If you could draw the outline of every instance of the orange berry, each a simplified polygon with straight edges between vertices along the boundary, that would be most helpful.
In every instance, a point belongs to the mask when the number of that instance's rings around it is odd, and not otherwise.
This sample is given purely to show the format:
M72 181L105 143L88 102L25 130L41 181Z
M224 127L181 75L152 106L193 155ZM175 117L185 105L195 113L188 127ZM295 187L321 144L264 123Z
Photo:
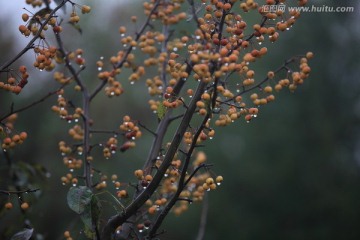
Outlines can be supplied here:
M21 209L26 210L29 208L29 204L27 202L23 202L21 205Z
M64 233L64 237L67 238L69 238L71 236L69 231L65 231Z
M81 9L81 10L83 14L88 13L91 11L91 7L86 5L83 5Z
M5 208L8 209L12 209L13 208L13 204L10 202L8 202L5 204Z
M313 58L314 54L311 52L307 52L306 54L306 58L309 59Z

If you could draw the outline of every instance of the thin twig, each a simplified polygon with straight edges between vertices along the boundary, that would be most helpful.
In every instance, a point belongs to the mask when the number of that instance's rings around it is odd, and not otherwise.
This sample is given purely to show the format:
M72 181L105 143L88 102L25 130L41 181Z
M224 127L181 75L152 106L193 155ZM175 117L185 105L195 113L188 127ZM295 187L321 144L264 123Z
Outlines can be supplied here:
M15 194L17 194L30 193L36 192L40 190L39 188L35 189L30 189L18 191L14 191L0 190L0 193L8 195Z
M204 238L206 227L207 218L209 206L207 193L205 192L202 202L202 209L200 217L200 222L198 232L196 239L197 240L203 240Z
M33 48L33 44L40 36L42 32L42 31L50 20L59 9L65 4L66 4L67 0L65 0L57 6L54 10L50 12L49 16L41 25L40 23L40 27L37 33L36 34L22 50L12 59L11 59L5 63L0 67L0 71L2 71L7 68L21 57L29 50Z

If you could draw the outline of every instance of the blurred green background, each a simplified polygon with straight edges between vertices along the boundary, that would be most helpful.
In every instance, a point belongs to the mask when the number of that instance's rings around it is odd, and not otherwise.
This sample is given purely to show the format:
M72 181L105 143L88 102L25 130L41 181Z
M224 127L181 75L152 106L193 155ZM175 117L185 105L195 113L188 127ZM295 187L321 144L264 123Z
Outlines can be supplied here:
M312 51L316 54L310 65L313 70L309 78L294 94L284 90L276 96L276 101L262 108L258 117L249 124L240 121L223 129L218 129L216 138L207 144L208 162L214 164L213 171L224 176L224 182L218 190L208 194L208 217L204 240L231 239L258 240L271 239L360 239L360 144L359 119L360 115L359 94L360 87L359 72L360 4L354 0L340 1L314 1L310 3L319 6L354 6L354 13L304 13L292 29L280 35L280 40L274 44L268 45L269 53L258 65L257 76L281 65L284 60L294 55ZM29 140L19 147L14 159L32 163L39 162L52 174L48 179L38 178L34 186L41 186L42 196L25 215L38 232L44 235L45 239L61 239L62 232L80 224L66 204L66 193L68 188L61 185L60 178L66 171L57 148L57 143L67 131L67 123L59 121L56 115L48 111L57 99L53 99L21 114L16 127L29 133ZM67 48L83 47L89 68L96 69L94 62L102 56L108 58L121 48L117 31L119 26L129 21L131 15L142 12L141 1L114 3L90 1L85 4L93 6L93 13L82 18L83 36L78 35L75 30L69 29L71 35ZM142 119L151 113L143 99L146 92L146 86L140 82L134 87L124 82L125 95L112 100L100 95L91 108L93 116L100 116L102 120L96 123L99 128L108 129L116 127L125 112L135 118ZM163 226L167 231L163 239L196 239L202 206L194 203L188 212L178 217L170 215ZM104 172L118 169L123 179L129 178L134 168L141 167L151 140L149 135L138 142L140 149L125 154L118 154L115 158L97 164ZM34 72L35 78L32 77L22 96L16 97L0 92L0 116L8 111L8 104L13 100L17 107L40 97L43 90L55 87L50 74ZM23 44L15 41L20 35L14 26L7 26L6 13L1 18L0 37L0 63L17 53ZM18 218L20 211L16 207L12 212L2 213L0 229L12 232L22 229L22 219ZM83 75L88 82L96 82L95 71L88 71ZM8 173L1 171L0 188L6 188ZM157 120L148 118L144 123L153 128ZM7 169L2 155L0 160L1 170ZM21 24L20 14L14 24ZM122 169L131 169L127 174ZM32 61L31 53L27 58Z

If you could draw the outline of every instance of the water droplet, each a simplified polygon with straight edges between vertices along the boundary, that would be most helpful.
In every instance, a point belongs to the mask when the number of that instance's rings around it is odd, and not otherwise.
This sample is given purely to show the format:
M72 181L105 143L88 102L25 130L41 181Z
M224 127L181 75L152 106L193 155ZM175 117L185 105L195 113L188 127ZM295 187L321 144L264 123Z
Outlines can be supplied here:
M217 186L220 186L222 184L219 182L215 184L219 185Z
M98 71L102 71L102 67L98 67Z
M69 169L70 172L74 172L74 169Z
M100 60L103 60L105 58L102 56L101 55Z
M214 137L209 137L210 140L214 139L212 138Z
M257 114L253 114L252 117L256 118L257 116Z
M117 151L113 150L110 152L114 155L116 152Z
M144 227L146 230L150 228L148 226L144 226Z
M76 118L74 121L75 121L76 123L80 120Z
M62 184L64 187L66 185L64 181Z
M42 70L44 69L39 69L40 72L44 71Z
M198 34L196 37L197 41L198 40L201 38Z
M120 36L123 37L126 35L123 33L122 32Z
M113 96L116 94L113 92L111 92L110 95Z
M135 85L133 84L136 82L132 81L130 83L131 85Z
M174 52L178 51L178 49L179 48L175 47L173 49Z
M165 172L164 177L168 177L168 174L166 173Z
M77 184L73 183L75 184L72 184L73 187L76 187Z
M139 232L142 233L143 231L143 229L139 229Z
M136 47L134 46L133 45L132 50L136 50Z
M207 191L210 191L210 188L208 188Z
M116 190L119 190L119 187L116 187Z
M127 44L123 44L123 47L127 47Z
M67 121L69 124L73 122L70 120Z

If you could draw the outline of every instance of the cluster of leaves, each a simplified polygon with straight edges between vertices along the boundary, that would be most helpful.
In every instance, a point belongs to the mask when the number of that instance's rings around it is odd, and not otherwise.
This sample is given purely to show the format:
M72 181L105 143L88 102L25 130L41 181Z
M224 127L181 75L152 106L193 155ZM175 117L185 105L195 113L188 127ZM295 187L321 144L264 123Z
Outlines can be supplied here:
M188 209L188 203L202 201L205 192L217 189L224 179L211 170L204 152L197 149L215 137L215 130L241 120L248 122L259 114L259 107L275 101L275 92L287 87L292 92L305 81L311 70L307 61L312 58L312 53L291 57L278 68L268 72L264 78L256 78L252 64L267 54L266 44L276 42L282 32L291 29L301 14L295 11L287 13L283 11L265 12L261 4L251 0L242 1L232 0L202 0L199 7L193 0L151 0L144 3L145 22L135 31L130 31L124 26L119 26L121 49L107 60L101 59L96 62L98 85L93 89L80 77L86 66L85 49L65 49L62 38L63 22L56 14L64 5L71 5L72 10L68 16L70 24L78 26L80 19L79 11L83 14L90 13L91 7L64 0L54 9L50 8L50 1L25 1L40 10L30 16L26 12L21 16L26 25L19 26L20 33L31 39L26 47L15 57L0 67L0 71L8 74L7 80L0 85L18 94L30 78L24 66L20 67L18 74L9 68L26 52L33 51L35 55L34 67L40 70L53 71L56 67L53 77L60 87L21 109L11 109L10 113L1 119L2 133L11 128L5 124L13 114L26 110L56 94L57 100L52 109L62 120L69 123L68 137L57 144L67 171L61 179L63 185L72 184L67 197L69 207L80 216L84 224L84 232L89 239L135 239L152 238L158 235L158 229L170 211L179 214ZM103 91L110 98L122 95L124 77L133 85L144 81L149 93L147 100L158 124L157 130L152 130L142 124L140 120L127 115L111 130L101 130L93 128L96 118L90 114L89 108L94 98ZM143 136L144 132L153 136L153 142L142 169L135 170L133 179L118 179L119 173L111 173L111 178L94 167L98 161L96 153L100 150L104 158L121 157L117 153L125 153L136 147L136 141ZM100 194L108 190L115 200L113 204L122 207L111 217L101 215ZM10 138L6 132L1 142L4 151L26 139L26 133L21 133ZM193 22L196 27L195 32L184 35L176 34L175 30L181 21ZM250 10L260 15L260 22L250 26L245 17ZM286 0L266 0L265 5L284 5ZM53 34L56 41L50 44L48 34ZM169 129L170 124L178 124L173 133ZM107 224L101 225L101 217L108 218ZM74 91L82 100L72 99ZM65 231L65 238L72 239L70 232ZM182 10L190 8L191 16ZM138 22L134 15L129 21ZM130 74L126 75L124 69L130 70ZM307 1L299 1L300 6Z

